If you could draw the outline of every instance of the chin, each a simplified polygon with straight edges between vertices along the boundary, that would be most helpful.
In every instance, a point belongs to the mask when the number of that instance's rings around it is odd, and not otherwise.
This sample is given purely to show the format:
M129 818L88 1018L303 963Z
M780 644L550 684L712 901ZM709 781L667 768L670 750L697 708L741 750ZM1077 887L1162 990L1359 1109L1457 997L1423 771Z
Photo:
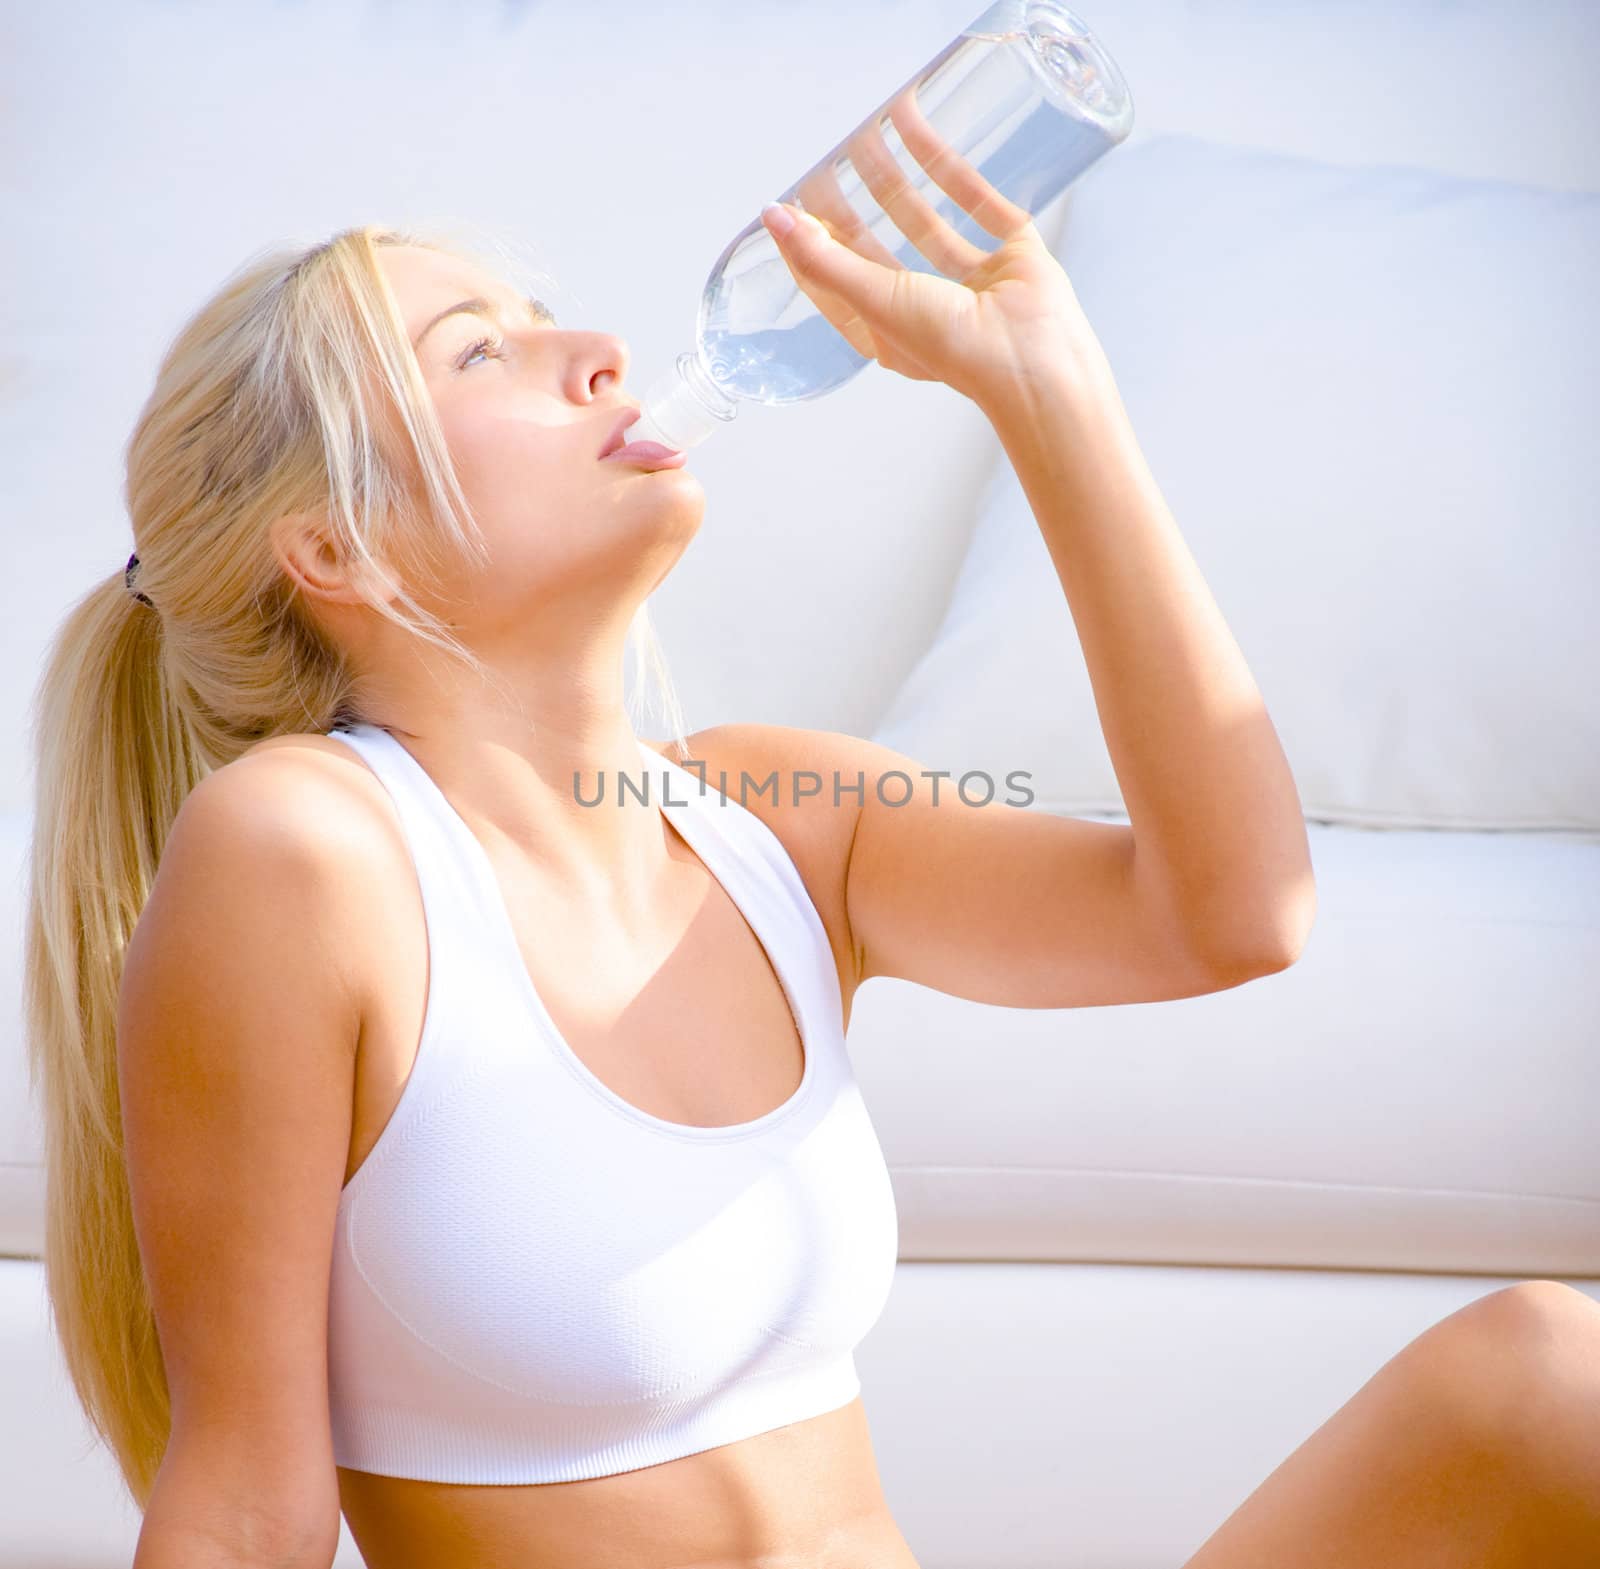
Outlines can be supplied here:
M638 509L645 526L691 536L698 531L706 506L706 494L700 482L686 467L682 469L653 471L644 477L651 487L651 492Z

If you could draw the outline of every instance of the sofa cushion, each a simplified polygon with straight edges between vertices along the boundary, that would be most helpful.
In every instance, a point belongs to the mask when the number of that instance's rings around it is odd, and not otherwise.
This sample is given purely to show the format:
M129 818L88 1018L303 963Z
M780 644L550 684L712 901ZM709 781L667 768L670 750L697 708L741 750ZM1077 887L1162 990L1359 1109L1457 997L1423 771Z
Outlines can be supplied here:
M1311 825L1308 834L1318 889L1318 915L1306 949L1291 968L1225 991L1160 1003L1053 1010L986 1006L892 978L874 978L857 993L848 1035L854 1070L883 1145L898 1199L901 1260L1087 1262L1600 1277L1600 1164L1593 1113L1600 1100L1600 839L1553 835L1447 834Z
M1600 448L1590 429L1600 398L1600 197L1382 166L1355 170L1173 134L1111 153L1079 182L1058 252L1100 340L1151 470L1262 691L1311 819L1365 826L1600 830L1600 711L1592 695L1600 648L1593 586L1600 581ZM937 768L1029 771L1039 805L1076 814L1124 810L1070 610L1012 465L999 454L942 626L877 725L876 738Z

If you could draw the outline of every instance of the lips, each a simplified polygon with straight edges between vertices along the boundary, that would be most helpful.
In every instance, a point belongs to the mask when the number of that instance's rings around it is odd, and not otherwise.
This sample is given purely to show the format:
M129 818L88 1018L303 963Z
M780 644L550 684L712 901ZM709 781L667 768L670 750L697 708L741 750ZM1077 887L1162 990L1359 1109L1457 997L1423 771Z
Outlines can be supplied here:
M642 411L638 409L631 409L624 413L613 428L609 437L597 456L603 458L620 448L624 443L624 434L628 427L640 418Z
M628 463L651 469L683 467L687 460L687 453L652 441L637 441L626 445L607 455L604 460L619 463Z

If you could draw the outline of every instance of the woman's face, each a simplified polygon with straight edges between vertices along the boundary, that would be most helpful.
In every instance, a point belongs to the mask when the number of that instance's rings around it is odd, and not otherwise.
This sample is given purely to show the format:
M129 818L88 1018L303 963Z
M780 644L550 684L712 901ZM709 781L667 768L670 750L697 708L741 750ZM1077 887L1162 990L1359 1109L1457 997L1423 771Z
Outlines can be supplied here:
M553 635L570 615L592 627L595 614L624 599L627 617L665 574L697 530L704 508L704 490L688 467L652 471L626 462L599 462L622 417L636 411L639 401L624 390L628 349L614 334L560 328L531 302L463 259L422 247L386 246L377 253L398 301L464 493L474 509L490 553L490 567L452 588L451 620L491 639L498 628L529 628L528 612L536 607ZM451 310L476 297L488 307Z

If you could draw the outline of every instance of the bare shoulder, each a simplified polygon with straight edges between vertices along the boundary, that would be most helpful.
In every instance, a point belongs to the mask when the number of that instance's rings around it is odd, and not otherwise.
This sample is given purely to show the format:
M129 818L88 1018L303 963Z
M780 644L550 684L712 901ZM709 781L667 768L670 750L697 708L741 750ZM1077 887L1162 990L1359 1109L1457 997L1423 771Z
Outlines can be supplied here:
M212 886L234 874L248 876L252 899L271 903L315 898L324 918L336 923L342 939L329 959L341 968L350 987L365 992L377 978L385 911L393 908L396 880L407 875L408 855L398 820L376 775L343 743L313 733L266 738L204 778L184 802L163 852L148 910L157 917L181 885L196 881Z
M858 770L865 772L866 790L871 790L874 765L892 755L853 735L772 724L739 722L710 727L687 735L688 757L681 760L674 740L650 741L645 743L759 817L780 841L799 872L828 933L839 971L846 1016L859 978L858 956L849 926L845 897L846 874L862 796L854 790Z
M389 862L403 843L397 839L398 825L384 787L365 762L343 743L317 734L291 734L266 738L206 777L191 795L211 813L248 818L254 833L268 835L304 860L319 859L332 869L346 868L357 860L371 871L374 856Z

